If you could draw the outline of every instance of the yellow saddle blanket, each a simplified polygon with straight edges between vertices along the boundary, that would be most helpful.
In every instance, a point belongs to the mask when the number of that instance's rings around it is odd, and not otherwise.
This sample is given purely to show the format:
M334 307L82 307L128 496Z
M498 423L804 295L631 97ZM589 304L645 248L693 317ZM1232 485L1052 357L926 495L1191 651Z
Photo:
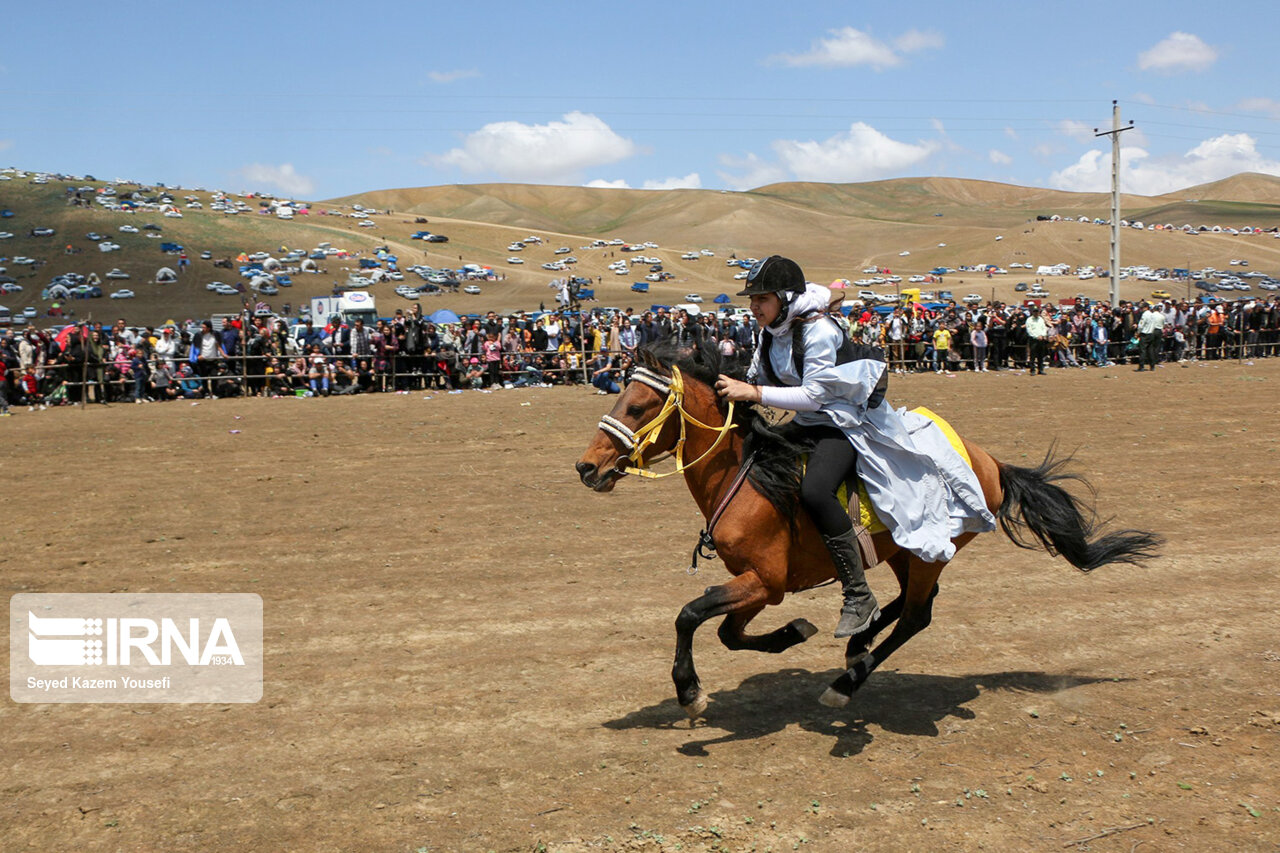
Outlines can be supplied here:
M876 513L872 505L862 481L858 479L856 488L857 500L856 513L851 505L847 482L840 485L837 495L843 506L848 510L855 525L865 527L867 532L873 534L887 529ZM911 411L929 418L940 428L952 446L971 468L972 463L962 440L948 422L936 413L925 407L918 407ZM803 463L807 464L807 456Z

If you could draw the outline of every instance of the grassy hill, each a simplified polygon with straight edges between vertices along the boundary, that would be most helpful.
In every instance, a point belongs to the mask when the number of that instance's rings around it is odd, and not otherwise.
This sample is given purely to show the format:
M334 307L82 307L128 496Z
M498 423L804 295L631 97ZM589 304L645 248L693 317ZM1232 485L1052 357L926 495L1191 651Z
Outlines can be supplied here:
M855 184L784 183L742 192L703 190L650 191L504 184L388 189L313 204L313 214L285 221L251 212L229 217L209 209L210 192L171 191L180 209L185 195L196 195L205 207L172 220L154 212L127 214L68 206L66 187L103 185L84 181L35 184L27 177L0 182L0 207L15 211L0 227L16 236L0 241L0 256L26 255L44 262L34 270L0 261L26 290L0 296L0 303L16 311L30 305L45 311L38 292L53 276L63 272L104 274L115 266L131 274L130 280L105 284L134 290L138 297L128 301L85 300L69 303L82 316L155 322L236 310L240 299L212 294L204 288L209 281L237 282L236 270L217 269L199 254L209 250L215 259L284 247L309 249L324 241L356 253L387 245L403 265L426 263L439 268L472 262L493 267L504 280L485 284L481 296L455 294L422 298L425 310L447 307L459 311L532 309L553 300L547 283L561 274L540 269L557 247L568 246L579 260L576 273L599 280L597 294L603 304L637 306L682 301L686 293L699 293L709 302L716 294L739 289L724 258L784 253L799 260L811 280L859 279L865 266L887 267L905 276L939 266L986 263L1107 264L1109 229L1087 223L1036 221L1039 214L1108 218L1110 197L947 178L913 178ZM1280 225L1280 177L1244 174L1159 197L1123 197L1123 216L1155 223L1269 227ZM1280 272L1280 242L1269 236L1124 231L1123 263L1226 268L1230 259L1245 258L1262 271ZM661 248L643 253L660 257L677 281L652 285L648 296L630 293L629 285L646 271L616 277L606 268L621 252L586 248L592 239L617 237L630 242L657 241ZM277 307L289 300L295 307L331 290L357 263L330 258L319 275L294 275L295 286L268 300ZM161 225L164 239L185 245L193 266L175 285L154 284L157 268L177 262L159 252L159 240L119 232L119 225ZM1011 299L1018 270L1006 277L951 276L949 289ZM1105 296L1106 281L1077 282L1073 279L1049 284L1054 296ZM348 210L354 202L391 212L373 216L376 228L360 228L352 217L319 215L321 210ZM546 241L521 253L524 265L508 265L506 245L530 234ZM372 288L385 315L409 304L383 283ZM119 252L101 253L84 235L95 230L123 246ZM448 244L427 244L407 238L422 227L450 236ZM711 249L717 257L681 261L682 252ZM35 227L54 227L53 237L29 237ZM1145 296L1147 290L1134 283L1123 296Z

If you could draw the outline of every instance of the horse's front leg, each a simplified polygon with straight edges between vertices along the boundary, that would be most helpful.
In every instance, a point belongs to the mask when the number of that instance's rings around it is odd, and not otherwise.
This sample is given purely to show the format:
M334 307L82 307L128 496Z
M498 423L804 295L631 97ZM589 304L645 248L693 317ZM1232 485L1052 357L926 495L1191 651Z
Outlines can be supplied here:
M769 601L768 591L755 571L747 571L724 584L707 588L703 595L691 601L682 608L676 620L677 643L672 675L680 704L691 719L700 716L706 709L707 699L696 673L692 652L694 633L703 622L720 615L746 610L757 610Z

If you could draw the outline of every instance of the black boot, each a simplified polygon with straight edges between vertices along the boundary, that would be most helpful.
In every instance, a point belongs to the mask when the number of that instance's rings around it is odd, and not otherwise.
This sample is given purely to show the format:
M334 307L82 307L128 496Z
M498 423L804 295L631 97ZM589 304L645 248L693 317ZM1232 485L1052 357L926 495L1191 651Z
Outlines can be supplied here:
M840 620L834 635L838 639L862 633L880 613L876 600L865 579L864 569L855 531L851 530L835 536L822 536L823 540L831 554L843 591L843 601Z

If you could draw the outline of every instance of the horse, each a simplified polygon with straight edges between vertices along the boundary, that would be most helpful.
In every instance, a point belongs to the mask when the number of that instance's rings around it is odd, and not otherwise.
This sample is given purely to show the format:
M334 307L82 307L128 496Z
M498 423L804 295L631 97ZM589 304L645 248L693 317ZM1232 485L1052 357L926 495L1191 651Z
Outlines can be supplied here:
M639 364L574 468L583 484L597 492L610 492L624 476L662 477L649 467L655 461L673 454L685 482L707 524L693 558L719 556L733 577L727 583L711 586L681 609L675 621L676 647L672 675L679 703L692 721L703 715L708 703L692 657L694 632L707 620L723 615L717 634L727 649L779 653L814 636L817 627L802 617L765 634L747 634L747 626L766 606L780 603L786 594L812 588L834 579L835 567L811 519L797 506L802 441L771 425L765 412L724 402L713 389L719 374L743 376L742 359L722 356L711 341L684 347L672 336L637 349ZM1058 457L1052 445L1039 465L1028 468L1001 462L972 442L962 439L987 505L1013 544L1062 556L1083 573L1111 563L1139 563L1155 556L1162 541L1156 534L1136 529L1102 533L1091 505L1062 487L1067 480L1089 485L1081 476L1063 471L1072 458ZM844 671L819 697L824 705L843 708L875 669L932 621L932 606L944 562L927 563L896 545L886 530L872 535L867 568L886 562L900 585L898 594L864 632L848 639ZM977 534L966 532L952 540L958 551ZM892 632L872 649L873 639L892 623Z

